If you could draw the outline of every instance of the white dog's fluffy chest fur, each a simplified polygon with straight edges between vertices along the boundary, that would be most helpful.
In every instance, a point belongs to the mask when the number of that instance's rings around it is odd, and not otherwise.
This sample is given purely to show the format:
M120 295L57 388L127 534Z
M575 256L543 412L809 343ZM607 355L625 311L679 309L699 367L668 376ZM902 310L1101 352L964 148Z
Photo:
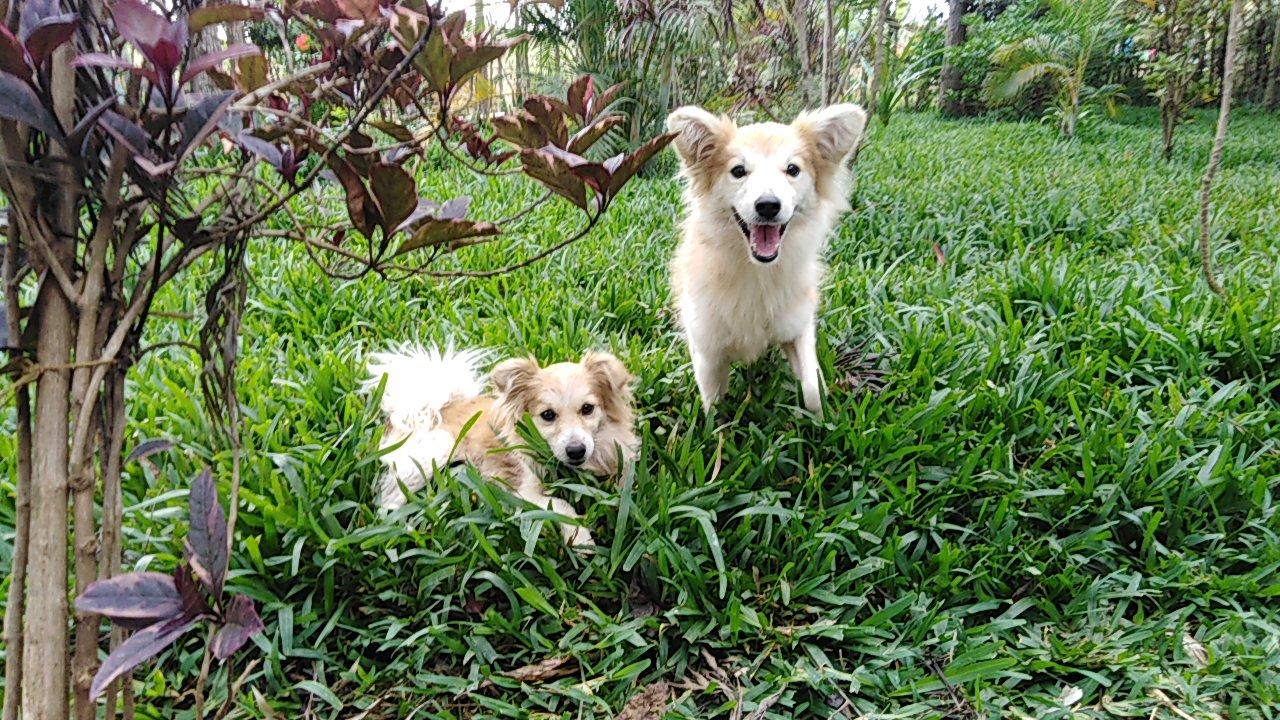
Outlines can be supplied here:
M816 315L819 299L819 288L825 269L820 258L828 223L810 221L790 228L779 261L767 266L751 262L741 232L733 223L702 218L695 214L687 220L683 239L672 263L673 282L681 323L697 347L718 349L730 362L749 362L758 359L772 346L796 339Z

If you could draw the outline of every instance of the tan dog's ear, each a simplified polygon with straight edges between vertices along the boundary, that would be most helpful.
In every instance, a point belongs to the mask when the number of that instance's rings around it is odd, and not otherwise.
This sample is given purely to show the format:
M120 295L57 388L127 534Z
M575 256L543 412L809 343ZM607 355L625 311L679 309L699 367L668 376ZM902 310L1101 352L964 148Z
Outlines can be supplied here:
M625 398L629 396L629 387L634 377L622 362L615 356L606 352L589 352L584 356L581 364L598 384L611 395L620 398Z
M534 378L540 370L539 365L530 358L512 358L504 361L496 366L491 373L491 382L496 392L510 399L520 401L530 388Z
M856 146L865 129L866 121L866 114L860 106L853 104L837 104L816 111L803 113L793 122L792 126L800 136L816 148L820 157L828 162L835 163L843 162Z
M696 106L684 106L673 111L667 118L667 127L670 132L678 134L673 143L685 165L693 166L707 160L720 150L735 128L735 124L729 119L716 116Z

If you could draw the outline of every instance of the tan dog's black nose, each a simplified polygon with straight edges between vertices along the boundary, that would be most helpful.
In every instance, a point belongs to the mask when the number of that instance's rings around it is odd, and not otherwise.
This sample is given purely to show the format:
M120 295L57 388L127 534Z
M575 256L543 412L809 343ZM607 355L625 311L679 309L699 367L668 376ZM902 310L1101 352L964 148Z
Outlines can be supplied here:
M755 204L755 210L759 218L763 220L772 220L777 216L781 209L781 201L776 197L769 194L758 199Z
M585 459L586 453L586 447L582 444L569 445L565 449L565 453L569 462L575 465L580 464Z

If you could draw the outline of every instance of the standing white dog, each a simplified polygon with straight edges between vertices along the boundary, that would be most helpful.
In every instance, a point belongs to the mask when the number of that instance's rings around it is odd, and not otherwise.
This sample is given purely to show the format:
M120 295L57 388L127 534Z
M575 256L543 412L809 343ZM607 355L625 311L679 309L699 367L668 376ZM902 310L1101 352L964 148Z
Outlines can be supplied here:
M816 316L824 267L821 257L829 234L848 205L850 174L846 162L865 129L866 113L857 105L841 104L800 115L792 124L763 123L739 127L728 118L715 116L698 107L683 107L670 114L667 127L678 135L674 143L681 160L688 211L681 242L671 265L672 283L680 320L689 343L696 380L707 412L728 387L730 363L755 361L772 346L781 345L801 384L805 408L822 417L822 383L816 350Z

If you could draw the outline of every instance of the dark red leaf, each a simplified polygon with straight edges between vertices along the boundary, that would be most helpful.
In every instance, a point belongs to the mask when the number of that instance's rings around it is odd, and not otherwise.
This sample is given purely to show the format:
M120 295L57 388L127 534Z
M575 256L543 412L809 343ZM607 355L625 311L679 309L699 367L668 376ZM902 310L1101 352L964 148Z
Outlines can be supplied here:
M36 69L42 67L55 50L70 40L78 27L78 14L71 13L42 19L24 39L26 48Z
M140 0L116 0L113 9L116 28L120 35L132 44L154 65L156 70L163 75L171 75L180 62L186 44L185 23L182 28L183 34L179 41L175 36L175 27L171 22Z
M412 229L424 219L429 217L438 210L440 209L440 205L433 201L425 199L418 199L416 209L396 228L396 232Z
M224 624L214 636L211 649L215 658L225 660L237 651L254 635L260 633L265 629L252 600L246 596L238 595L233 597L224 614Z
M178 617L164 622L157 623L134 634L109 655L94 677L90 690L90 701L95 700L108 685L140 664L152 658L167 648L180 637L197 624L198 619Z
M461 12L456 12L448 17L433 31L421 53L414 58L414 63L425 79L432 90L445 96L453 90L449 85L451 60L454 52L446 40L446 34L455 26L460 27L465 21L465 15Z
M129 454L125 460L126 465L136 461L144 459L156 454L167 451L175 446L174 441L166 439L153 439L141 443Z
M591 75L584 75L571 85L566 96L569 108L580 122L585 122L588 104L594 95L594 82Z
M513 38L494 41L483 38L477 38L456 49L450 65L449 73L451 82L456 87L477 71L500 58L512 47L529 39L528 34Z
M267 141L252 135L247 132L243 132L237 138L237 142L245 149L257 155L278 170L282 168L282 152Z
M144 621L148 624L178 615L183 611L182 599L172 576L155 572L134 572L90 583L75 601L76 608L83 612L96 613L117 621Z
M208 614L212 611L201 592L193 574L193 568L184 564L175 569L173 576L174 584L181 598L183 615L193 618Z
M87 140L102 114L116 105L117 99L113 96L101 101L82 116L67 137L67 147L73 149L79 148L82 154L87 153Z
M73 60L73 66L78 67L103 67L115 69L122 69L135 70L139 68L131 61L124 58L103 53L84 53Z
M378 209L368 189L353 168L341 158L331 154L328 163L336 178L345 190L348 213L354 227L367 237L371 235L375 226L381 225Z
M226 516L219 501L216 484L212 478L210 471L207 467L193 483L189 496L190 516L190 528L186 541L187 551L193 569L201 581L215 598L220 597L227 570L229 546Z
M183 136L179 148L183 160L210 135L217 127L236 95L233 91L220 91L205 96L187 110L183 120Z
M411 237L399 246L393 257L397 257L421 248L449 244L452 249L472 243L462 241L495 236L501 234L501 230L491 223L463 220L445 220L432 218L422 223Z
M548 139L548 143L562 148L567 146L568 139L567 106L555 99L544 96L536 96L526 100L524 108L543 131Z
M189 31L194 34L208 26L231 22L245 22L261 20L264 16L264 11L260 8L246 5L228 4L212 4L199 7L190 13L188 20Z
M414 138L413 132L402 125L387 121L375 120L369 122L370 125L381 131L400 142L412 142Z
M12 75L0 73L0 117L6 118L25 124L54 138L61 139L63 135L53 115L44 107L39 98L27 83Z
M32 70L28 63L25 50L22 44L3 23L0 23L0 71L14 76L23 80L29 80L32 75Z
M523 149L534 149L543 147L548 144L548 138L545 130L540 126L528 112L521 110L514 114L501 116L494 118L493 123L497 138Z
M571 137L568 146L568 150L576 154L582 154L606 135L609 131L625 122L625 117L612 115L604 117L581 129Z
M397 166L380 163L372 167L370 187L381 211L384 237L389 237L414 211L418 207L417 188L414 179L408 172Z
M241 43L207 54L190 62L185 72L180 79L180 84L185 84L204 73L216 67L227 60L255 55L261 55L261 50L253 45Z
M291 9L331 25L343 17L343 13L335 0L300 0L290 4Z
M595 95L587 104L587 120L590 121L595 119L615 101L625 87L627 83L618 83Z
M470 196L461 196L448 201L440 208L437 218L444 220L460 220L465 218L469 210L472 199Z
M644 167L654 156L668 145L675 138L677 134L665 134L653 138L626 156L612 173L612 178L609 190L608 197L616 197L622 187Z
M568 199L585 212L588 207L585 183L572 172L571 166L565 160L542 149L530 150L526 149L521 152L521 159L525 173L556 193Z
M122 143L130 155L136 159L150 156L150 150L149 137L144 129L111 109L102 114L99 125L118 142Z

